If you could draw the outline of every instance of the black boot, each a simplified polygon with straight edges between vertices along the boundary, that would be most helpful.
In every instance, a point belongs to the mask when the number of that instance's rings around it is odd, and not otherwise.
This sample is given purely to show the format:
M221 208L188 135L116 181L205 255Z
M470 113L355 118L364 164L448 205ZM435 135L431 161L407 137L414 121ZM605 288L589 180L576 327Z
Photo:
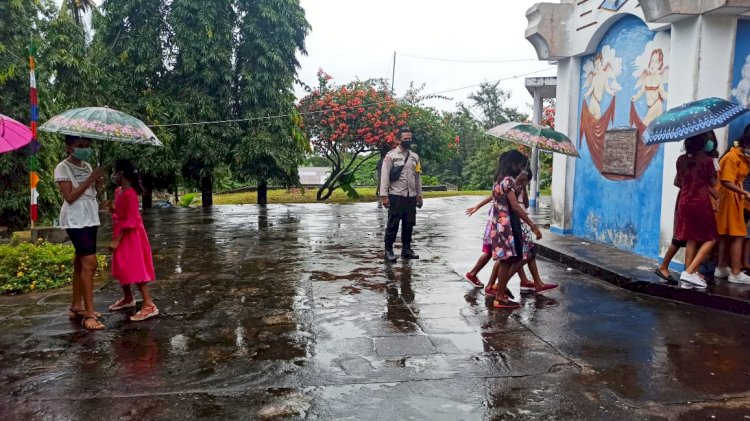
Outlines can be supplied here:
M403 249L401 255L402 258L407 259L419 259L419 255L417 255L414 251L409 248L410 249Z
M385 261L390 262L395 262L398 260L397 259L392 249L390 250L386 249L385 254Z

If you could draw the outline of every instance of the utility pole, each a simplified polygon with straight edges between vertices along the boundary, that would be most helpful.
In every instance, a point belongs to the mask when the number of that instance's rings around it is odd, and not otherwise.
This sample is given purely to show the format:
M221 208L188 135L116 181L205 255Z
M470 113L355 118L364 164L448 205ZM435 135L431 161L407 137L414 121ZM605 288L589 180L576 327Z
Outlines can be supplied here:
M391 91L392 95L395 95L394 90L395 75L396 57L396 51L394 51L393 56L392 79L391 77Z
M539 174L539 150L537 147L533 147L531 157L531 166L533 173L533 178L531 181L531 188L529 204L532 213L536 214L538 210ZM538 87L533 90L534 101L532 122L536 124L541 125L543 105L543 98L541 88Z

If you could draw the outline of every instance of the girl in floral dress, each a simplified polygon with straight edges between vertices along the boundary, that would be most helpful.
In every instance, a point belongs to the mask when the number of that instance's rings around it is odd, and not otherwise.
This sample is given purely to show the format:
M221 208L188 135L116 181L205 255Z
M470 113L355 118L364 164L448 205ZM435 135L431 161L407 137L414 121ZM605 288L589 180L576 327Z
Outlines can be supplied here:
M511 301L506 291L510 275L516 272L530 258L533 245L526 241L516 241L515 236L521 235L520 221L525 222L535 235L537 239L541 239L541 233L538 228L528 216L519 202L515 186L515 179L528 165L528 160L523 154L515 149L504 154L499 161L495 184L493 188L493 218L490 234L492 255L495 260L492 276L488 284L488 289L493 289L497 291L492 307L499 308L515 308L520 306L517 302ZM519 218L512 218L513 214Z
M130 285L137 284L144 301L140 311L130 318L131 321L141 321L158 315L159 311L153 301L147 284L155 279L151 250L148 238L139 210L138 194L142 191L138 175L132 163L126 160L116 161L114 168L113 181L120 186L115 192L114 205L112 210L113 228L113 240L109 248L113 251L112 274L119 282L123 290L123 297L108 308L112 311L135 308L136 304Z

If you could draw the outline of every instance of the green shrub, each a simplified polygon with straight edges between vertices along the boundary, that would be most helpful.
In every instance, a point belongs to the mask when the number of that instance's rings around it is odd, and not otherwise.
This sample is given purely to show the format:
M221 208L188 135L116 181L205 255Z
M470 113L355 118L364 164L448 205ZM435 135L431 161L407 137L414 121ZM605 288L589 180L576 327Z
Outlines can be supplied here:
M426 175L422 175L421 178L422 185L429 186L436 186L440 183L437 177Z
M181 196L180 201L180 206L184 207L188 207L192 204L194 200L197 195L197 193L188 193Z
M7 294L22 293L60 287L69 285L73 275L73 268L74 248L70 245L53 244L41 242L35 244L24 242L17 244L8 244L0 245L0 293ZM106 266L105 256L99 256L99 271L103 270Z

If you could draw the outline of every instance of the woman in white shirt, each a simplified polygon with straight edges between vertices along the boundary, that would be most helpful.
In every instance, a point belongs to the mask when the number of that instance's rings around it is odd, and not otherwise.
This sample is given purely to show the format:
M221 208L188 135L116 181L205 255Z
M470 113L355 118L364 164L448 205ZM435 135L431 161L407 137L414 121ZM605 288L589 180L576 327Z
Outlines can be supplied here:
M71 318L82 318L82 326L90 330L100 330L105 327L97 318L93 302L93 280L98 264L96 254L96 243L97 229L100 224L98 212L97 188L104 187L98 182L105 172L101 167L93 168L86 161L90 159L92 153L90 140L72 136L66 136L65 141L68 157L57 165L54 172L54 177L64 199L59 219L61 228L65 228L75 248L72 303L70 309Z

